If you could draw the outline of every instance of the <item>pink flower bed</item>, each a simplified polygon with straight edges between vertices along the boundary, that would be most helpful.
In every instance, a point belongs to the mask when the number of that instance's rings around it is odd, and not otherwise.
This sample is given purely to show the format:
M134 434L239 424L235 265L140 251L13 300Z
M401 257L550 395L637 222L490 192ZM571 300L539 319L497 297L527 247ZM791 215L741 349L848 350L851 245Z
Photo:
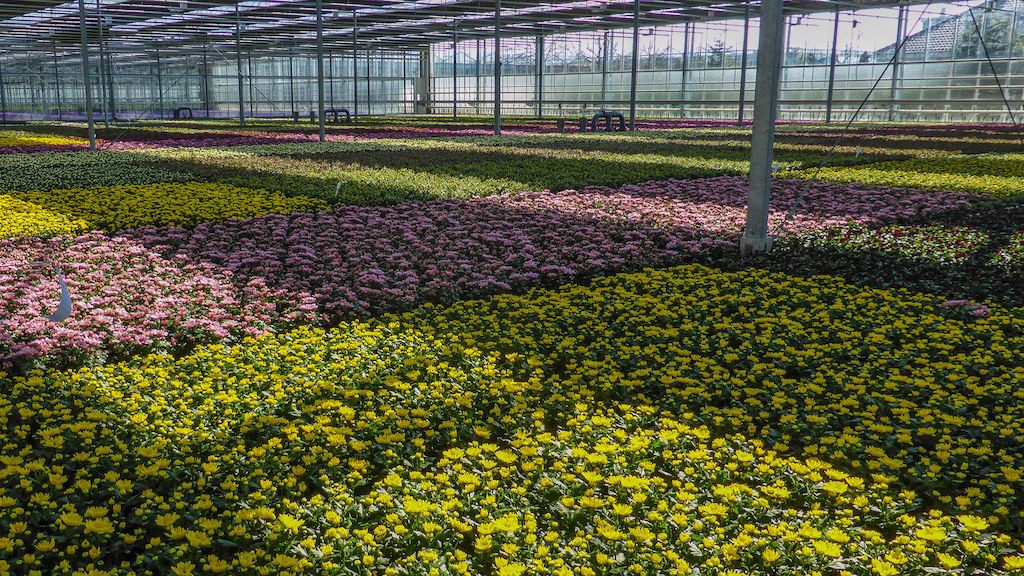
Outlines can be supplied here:
M101 350L124 354L224 338L229 336L267 332L275 321L316 320L312 314L299 312L297 307L278 306L285 294L272 292L259 278L237 283L227 270L205 263L165 258L127 238L111 238L96 232L70 239L19 238L0 241L0 357L5 365L18 358L61 354L66 360ZM43 317L55 309L61 295L52 265L63 269L73 301L73 317L62 323L51 323Z
M722 178L652 182L615 189L594 188L556 193L545 192L375 207L344 207L314 214L275 215L186 228L141 228L110 239L94 233L79 238L64 252L59 241L15 240L0 245L0 355L39 356L61 347L89 351L101 348L171 344L259 332L275 324L342 318L404 307L423 301L442 301L574 281L614 271L675 263L701 253L733 249L744 224L747 187L742 178ZM964 206L971 201L969 195L815 184L786 230L790 234L848 223L880 224ZM76 304L74 319L56 326L40 318L56 304L58 291L51 271L28 266L38 260L55 261L64 267ZM781 220L803 185L802 181L779 182L774 194L773 225Z

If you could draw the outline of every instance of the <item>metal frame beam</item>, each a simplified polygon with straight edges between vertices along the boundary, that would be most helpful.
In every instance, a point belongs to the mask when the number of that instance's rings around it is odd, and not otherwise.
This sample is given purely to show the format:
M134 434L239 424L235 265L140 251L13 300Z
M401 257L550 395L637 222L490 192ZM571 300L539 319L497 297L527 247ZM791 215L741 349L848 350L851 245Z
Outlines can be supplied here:
M633 26L632 29L632 49L630 85L629 129L631 132L635 131L637 87L639 52L639 32L640 10L640 0L634 0Z
M325 111L325 103L323 49L323 4L322 0L316 0L317 20L317 82L318 104L318 136L321 143L326 142Z
M543 35L537 35L535 42L535 66L536 64L535 84L536 117L540 119L543 115L544 85L545 49L545 39Z
M5 84L3 74L3 68L0 64L0 121L6 123L7 119L6 85Z
M239 125L245 127L244 94L242 64L241 41L241 17L238 3L235 5L236 25L236 57L237 79L237 89L239 113Z
M502 128L501 107L501 68L502 64L501 57L501 0L495 0L494 11L494 134L500 137Z
M85 0L78 0L79 8L80 29L81 41L81 54L84 82L84 87L86 103L86 113L88 130L89 148L92 152L96 150L96 141L94 115L93 107L88 39L88 32L86 18Z
M838 36L840 21L840 11L836 10L834 17L833 32L831 45L829 71L829 76L827 93L825 123L830 125L832 121L834 98L835 79L838 51Z

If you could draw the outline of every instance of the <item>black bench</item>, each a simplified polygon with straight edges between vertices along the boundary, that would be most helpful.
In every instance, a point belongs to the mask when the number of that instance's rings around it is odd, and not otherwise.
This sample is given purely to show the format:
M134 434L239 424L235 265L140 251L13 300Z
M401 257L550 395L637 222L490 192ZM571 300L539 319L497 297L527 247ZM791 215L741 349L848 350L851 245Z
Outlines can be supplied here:
M613 131L612 123L613 119L618 119L618 126L617 131L622 132L626 131L625 123L625 119L622 113L613 111L611 112L601 110L592 117L591 122L591 130L596 132L599 129L597 127L598 121L603 119L605 122L605 131L609 132Z

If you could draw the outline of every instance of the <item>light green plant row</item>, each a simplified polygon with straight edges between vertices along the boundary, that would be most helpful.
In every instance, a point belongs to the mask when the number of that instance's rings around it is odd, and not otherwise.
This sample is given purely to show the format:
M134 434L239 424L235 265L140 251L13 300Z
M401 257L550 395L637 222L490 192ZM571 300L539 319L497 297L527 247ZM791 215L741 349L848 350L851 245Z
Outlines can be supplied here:
M857 183L898 187L955 190L981 194L996 199L1014 198L1024 194L1024 155L1016 154L966 156L965 155L886 162L862 166L830 167L822 169L818 176L821 180L844 183ZM782 176L808 178L815 174L814 170L788 171Z

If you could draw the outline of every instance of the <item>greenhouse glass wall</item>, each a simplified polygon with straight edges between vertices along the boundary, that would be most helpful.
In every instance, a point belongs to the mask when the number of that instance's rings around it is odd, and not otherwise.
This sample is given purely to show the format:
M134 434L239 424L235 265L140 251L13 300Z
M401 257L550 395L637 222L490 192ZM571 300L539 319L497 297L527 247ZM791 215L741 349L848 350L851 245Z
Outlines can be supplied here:
M1007 121L1024 106L1024 12L1018 0L984 3L969 13L961 3L790 16L787 21L780 117L792 120L845 120L864 102L859 119L909 121ZM107 120L168 117L175 113L206 117L237 117L240 105L245 116L305 117L316 108L316 55L306 52L237 53L211 47L189 52L151 50L142 61L137 47L114 36L101 43L102 52L93 55L91 76L99 115ZM450 41L433 43L428 49L329 51L325 54L326 105L358 115L424 112L459 115L492 112L494 99L494 41L486 38L461 39L454 25ZM758 21L734 19L641 28L639 32L637 112L641 117L689 118L749 118L753 109ZM504 113L568 117L587 116L600 109L625 110L629 105L632 52L632 28L502 38L502 109ZM36 50L31 58L0 55L4 116L9 119L74 119L84 115L83 73L77 53L61 51L55 43L52 50ZM416 98L417 78L429 83L429 98Z

